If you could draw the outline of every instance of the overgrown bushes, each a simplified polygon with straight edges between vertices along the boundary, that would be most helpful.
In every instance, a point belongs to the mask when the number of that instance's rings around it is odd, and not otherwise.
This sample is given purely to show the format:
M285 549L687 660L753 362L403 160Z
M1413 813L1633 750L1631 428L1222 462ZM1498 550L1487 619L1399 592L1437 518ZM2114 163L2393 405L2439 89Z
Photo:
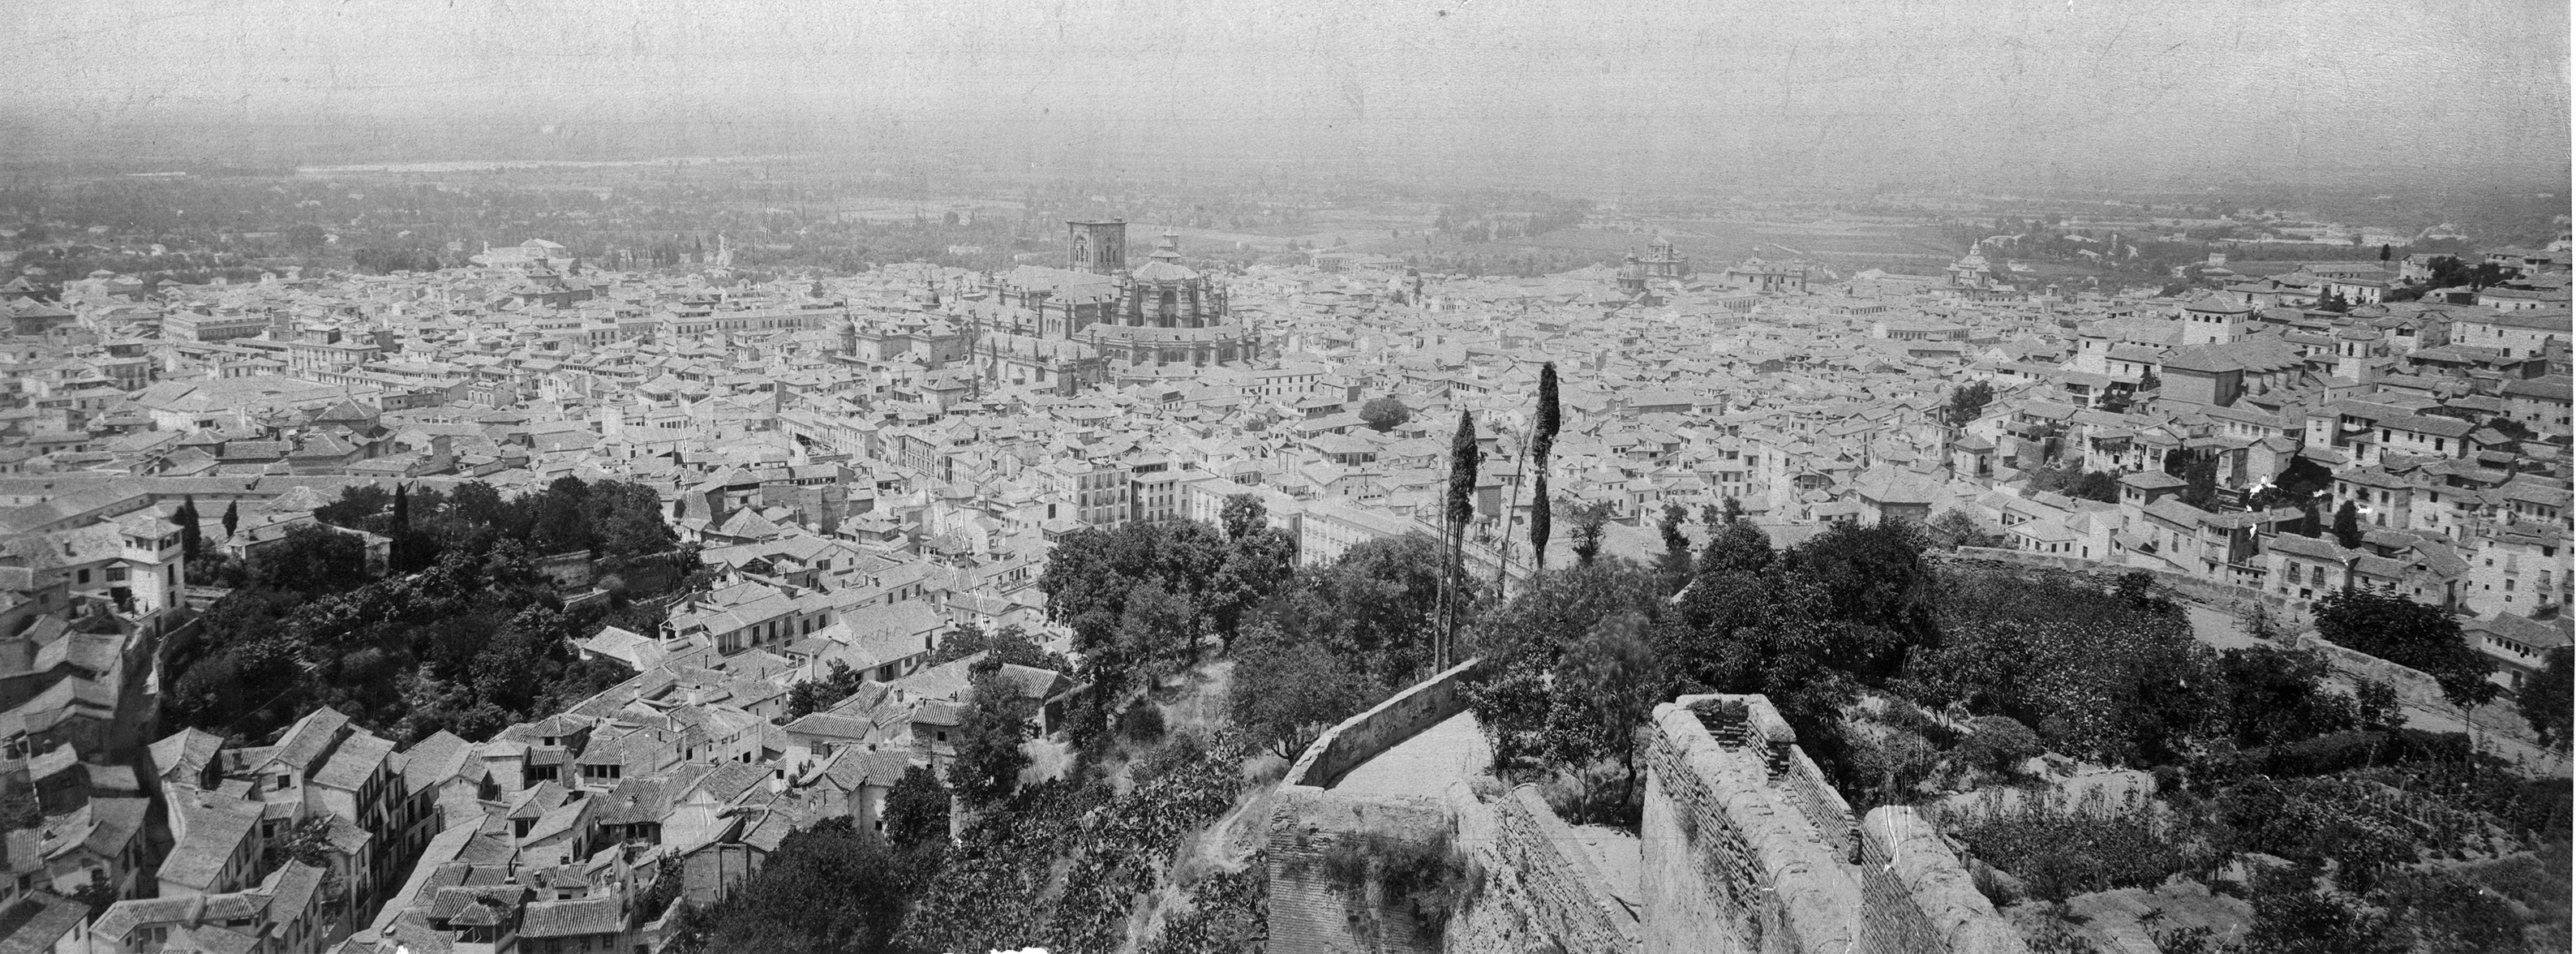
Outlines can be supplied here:
M1365 831L1336 840L1317 861L1323 879L1355 906L1368 898L1368 886L1374 881L1381 904L1408 912L1422 929L1435 936L1444 931L1450 918L1471 903L1482 890L1484 874L1442 828L1423 838L1408 838L1381 831Z
M2033 898L2056 901L2078 894L2124 887L2153 888L2171 876L2196 867L2188 834L2176 832L2151 801L2129 798L2115 805L2100 797L2074 801L2033 796L2016 806L1954 811L1944 827L1965 842L1976 856L2021 880Z
M913 950L976 950L1034 944L1066 952L1109 952L1125 943L1129 911L1139 894L1153 889L1186 835L1223 815L1243 786L1240 765L1252 746L1240 733L1225 731L1204 737L1180 731L1132 768L1132 785L1123 796L1098 777L1026 786L976 817L928 885L895 943Z

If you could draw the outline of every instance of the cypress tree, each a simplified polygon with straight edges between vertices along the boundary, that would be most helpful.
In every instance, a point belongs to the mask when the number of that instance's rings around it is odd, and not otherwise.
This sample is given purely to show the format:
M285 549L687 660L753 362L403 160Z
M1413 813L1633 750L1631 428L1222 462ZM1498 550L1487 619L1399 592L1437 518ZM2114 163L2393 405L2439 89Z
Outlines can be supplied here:
M411 536L407 486L398 484L393 502L391 526L389 527L391 568L396 572L407 572L412 570Z
M1555 439L1561 428L1562 418L1556 365L1553 361L1543 363L1538 380L1538 407L1528 450L1537 481L1537 494L1532 513L1529 535L1534 548L1533 568L1543 572L1545 564L1545 547L1552 529L1552 515L1546 487L1546 476Z
M1545 469L1562 422L1557 371L1553 361L1542 365L1538 386L1538 407L1532 444L1532 456L1541 472Z
M1545 563L1545 550L1552 531L1552 519L1546 474L1543 470L1535 475L1535 498L1530 516L1529 538L1533 548L1536 571L1543 572Z
M1453 440L1446 506L1450 548L1449 566L1445 570L1440 632L1434 654L1435 669L1446 667L1449 663L1452 624L1458 604L1463 601L1458 578L1462 565L1464 537L1474 514L1474 496L1480 457L1472 414L1462 409Z
M202 550L201 515L191 496L184 497L173 518L178 527L184 557L194 559Z
M227 508L220 519L228 540L237 530L239 519L237 501L228 504Z
M1473 495L1476 486L1480 457L1472 414L1462 410L1453 439L1447 501L1453 536L1463 539L1464 530L1474 515Z

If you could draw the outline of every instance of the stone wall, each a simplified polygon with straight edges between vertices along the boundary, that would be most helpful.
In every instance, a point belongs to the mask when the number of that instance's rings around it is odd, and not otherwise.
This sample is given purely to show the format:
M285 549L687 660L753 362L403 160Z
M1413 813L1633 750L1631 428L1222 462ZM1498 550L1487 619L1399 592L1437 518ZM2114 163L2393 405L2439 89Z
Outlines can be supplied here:
M1548 939L1566 954L1631 954L1641 948L1637 919L1606 893L1607 879L1580 844L1571 828L1555 815L1534 786L1523 785L1492 806L1491 864L1480 906L1508 909L1531 937ZM1448 948L1462 953L1479 949L1463 933Z
M1354 767L1467 708L1461 684L1482 662L1473 658L1414 685L1323 733L1301 754L1281 783L1283 787L1298 785L1329 789Z
M1656 708L1644 749L1648 772L1641 839L1644 858L1642 950L1651 954L1763 952L1767 954L2020 954L2020 938L1976 892L1958 858L1941 845L1939 832L1901 808L1872 812L1871 827L1854 825L1849 808L1801 751L1774 707L1762 696L1687 696ZM1688 707L1701 700L1727 700L1745 706L1740 722L1710 726ZM1919 839L1938 849L1917 849Z
M1343 954L1356 951L1437 954L1442 936L1418 923L1407 900L1386 898L1374 882L1357 886L1336 884L1325 873L1324 859L1336 846L1375 836L1420 844L1457 831L1456 808L1433 796L1348 796L1330 788L1352 769L1467 707L1459 684L1479 663L1472 659L1423 681L1326 731L1301 754L1280 783L1272 807L1268 836L1269 902L1267 947L1269 954Z
M1641 737L1645 779L1637 911L1615 900L1591 855L1530 786L1487 804L1457 783L1444 796L1351 794L1330 788L1350 769L1465 708L1457 682L1477 664L1472 661L1427 680L1329 731L1302 755L1274 795L1268 837L1270 888L1267 950L1275 954L1477 954L1500 950L1609 954L2027 954L2021 938L1976 891L1966 869L1930 822L1903 808L1879 809L1863 825L1797 744L1794 732L1763 696L1688 696L1658 707ZM1408 898L1388 898L1373 876L1356 885L1328 861L1339 847L1379 839L1424 846L1444 837L1464 850L1482 877L1479 892L1439 930L1419 922ZM1741 717L1712 726L1687 707L1704 699L1741 703Z
M1281 788L1272 806L1267 851L1269 877L1266 952L1273 954L1348 954L1352 952L1383 952L1387 954L1439 954L1441 937L1418 923L1406 899L1386 897L1374 881L1357 885L1336 883L1326 869L1325 857L1337 846L1373 835L1421 844L1454 829L1449 807L1437 799L1422 797L1351 797L1303 785Z
M1859 950L1877 952L1949 952L1953 954L2027 954L2026 945L1975 887L1968 871L1932 824L1906 807L1883 807L1870 813L1862 829L1861 881L1864 904Z
M2269 608L2276 625L2292 630L2308 624L2309 614L2280 594L2163 569L2134 567L2123 564L2063 555L2037 554L2002 548L1960 547L1952 551L1934 551L1926 554L1936 560L2002 563L2115 577L2132 573L2144 573L2179 597L2216 609L2227 609L2258 602Z
M595 573L592 550L584 550L542 556L533 560L535 573L551 580L559 590L571 591L588 588L594 580Z
M1846 951L1858 940L1849 914L1860 909L1860 892L1846 871L1848 861L1782 788L1772 785L1772 746L1795 742L1767 699L1757 696L1722 697L1747 704L1748 720L1722 744L1686 706L1705 697L1690 696L1656 708L1645 761L1650 772L1641 833L1644 867L1643 949L1650 954ZM1849 824L1843 819L1827 819L1828 826Z
M2330 642L2314 634L2305 634L2297 640L2298 649L2318 651L2336 673L2350 680L2374 680L2388 685L2396 691L2401 703L2413 708L2455 716L2458 710L2445 699L2437 680L2426 673Z
M1848 803L1824 776L1822 771L1799 747L1781 746L1772 778L1789 800L1818 830L1819 834L1840 858L1855 858L1859 841L1859 832Z

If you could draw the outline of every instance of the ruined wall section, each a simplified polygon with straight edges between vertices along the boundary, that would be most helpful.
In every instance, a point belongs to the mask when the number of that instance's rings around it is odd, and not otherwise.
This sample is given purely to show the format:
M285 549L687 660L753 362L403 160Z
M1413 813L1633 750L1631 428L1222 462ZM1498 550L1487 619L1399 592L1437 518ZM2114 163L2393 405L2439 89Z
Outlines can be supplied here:
M1438 954L1442 937L1419 924L1407 899L1386 897L1374 880L1360 885L1338 884L1327 872L1326 858L1338 847L1375 836L1422 844L1447 833L1454 839L1459 820L1452 805L1437 796L1346 795L1330 788L1352 769L1467 707L1461 683L1480 663L1471 660L1432 677L1331 728L1305 749L1280 783L1272 805L1267 846L1269 886L1267 951L1273 954L1349 954L1355 952Z
M1466 707L1459 682L1478 665L1472 661L1425 681L1329 731L1298 758L1273 799L1268 842L1270 883L1267 950L1280 954L1465 954L1493 950L1555 950L1581 954L2028 954L2023 941L1974 888L1967 871L1930 822L1903 808L1882 808L1860 825L1765 696L1689 696L1657 708L1640 741L1647 776L1640 837L1641 885L1635 914L1609 896L1608 882L1573 833L1529 786L1487 803L1458 783L1443 795L1352 795L1331 788L1349 770ZM1347 857L1335 873L1334 849L1386 838L1420 846L1445 837L1464 850L1484 875L1481 891L1439 931L1420 922L1407 898L1388 897L1373 877L1352 885ZM1709 725L1689 705L1714 698L1742 704L1741 717Z
M1657 708L1644 746L1649 773L1641 838L1644 856L1643 950L1651 954L1752 954L2028 954L2021 938L1975 889L1966 869L1932 825L1905 808L1879 808L1863 826L1795 743L1795 735L1763 696L1686 696ZM1742 704L1740 719L1710 725L1688 706L1707 699Z
M1453 827L1450 809L1438 799L1418 797L1349 797L1308 786L1283 787L1273 804L1267 850L1269 884L1266 951L1270 954L1349 954L1363 951L1384 954L1440 954L1440 936L1418 924L1407 899L1386 897L1374 881L1356 885L1335 882L1325 859L1336 847L1378 835L1422 844Z
M1872 811L1864 824L1861 875L1865 902L1860 950L1878 952L1948 952L1952 954L2027 954L2027 945L1975 887L1966 868L1932 824L1907 807L1885 807Z
M1642 948L1637 918L1607 893L1608 880L1581 845L1575 832L1549 808L1536 786L1523 785L1492 804L1478 804L1461 790L1452 800L1460 817L1460 839L1474 848L1473 858L1486 869L1482 888L1471 905L1451 924L1444 947L1454 954L1474 954L1491 951L1558 950L1568 954L1634 954Z
M1847 852L1823 832L1848 828L1848 813L1812 822L1800 804L1827 805L1837 802L1794 792L1798 785L1774 785L1775 770L1786 776L1790 761L1775 754L1776 746L1794 746L1794 736L1766 698L1758 696L1687 697L1656 708L1645 751L1649 777L1640 837L1644 854L1642 949L1650 954L1748 954L1752 952L1841 952L1855 949L1861 892L1849 869ZM1686 706L1705 697L1744 702L1748 713L1743 723L1721 726L1722 742Z

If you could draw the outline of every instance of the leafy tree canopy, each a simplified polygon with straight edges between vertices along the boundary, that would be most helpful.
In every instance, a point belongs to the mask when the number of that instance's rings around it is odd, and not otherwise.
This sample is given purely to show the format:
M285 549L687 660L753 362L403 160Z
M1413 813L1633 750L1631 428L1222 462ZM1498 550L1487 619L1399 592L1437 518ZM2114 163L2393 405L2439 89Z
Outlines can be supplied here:
M2432 675L2452 704L2470 708L2493 699L2501 690L2487 679L2493 663L2463 639L2458 621L2440 608L2420 603L2393 593L2366 588L2327 593L2315 606L2315 622L2319 635L2331 642Z

